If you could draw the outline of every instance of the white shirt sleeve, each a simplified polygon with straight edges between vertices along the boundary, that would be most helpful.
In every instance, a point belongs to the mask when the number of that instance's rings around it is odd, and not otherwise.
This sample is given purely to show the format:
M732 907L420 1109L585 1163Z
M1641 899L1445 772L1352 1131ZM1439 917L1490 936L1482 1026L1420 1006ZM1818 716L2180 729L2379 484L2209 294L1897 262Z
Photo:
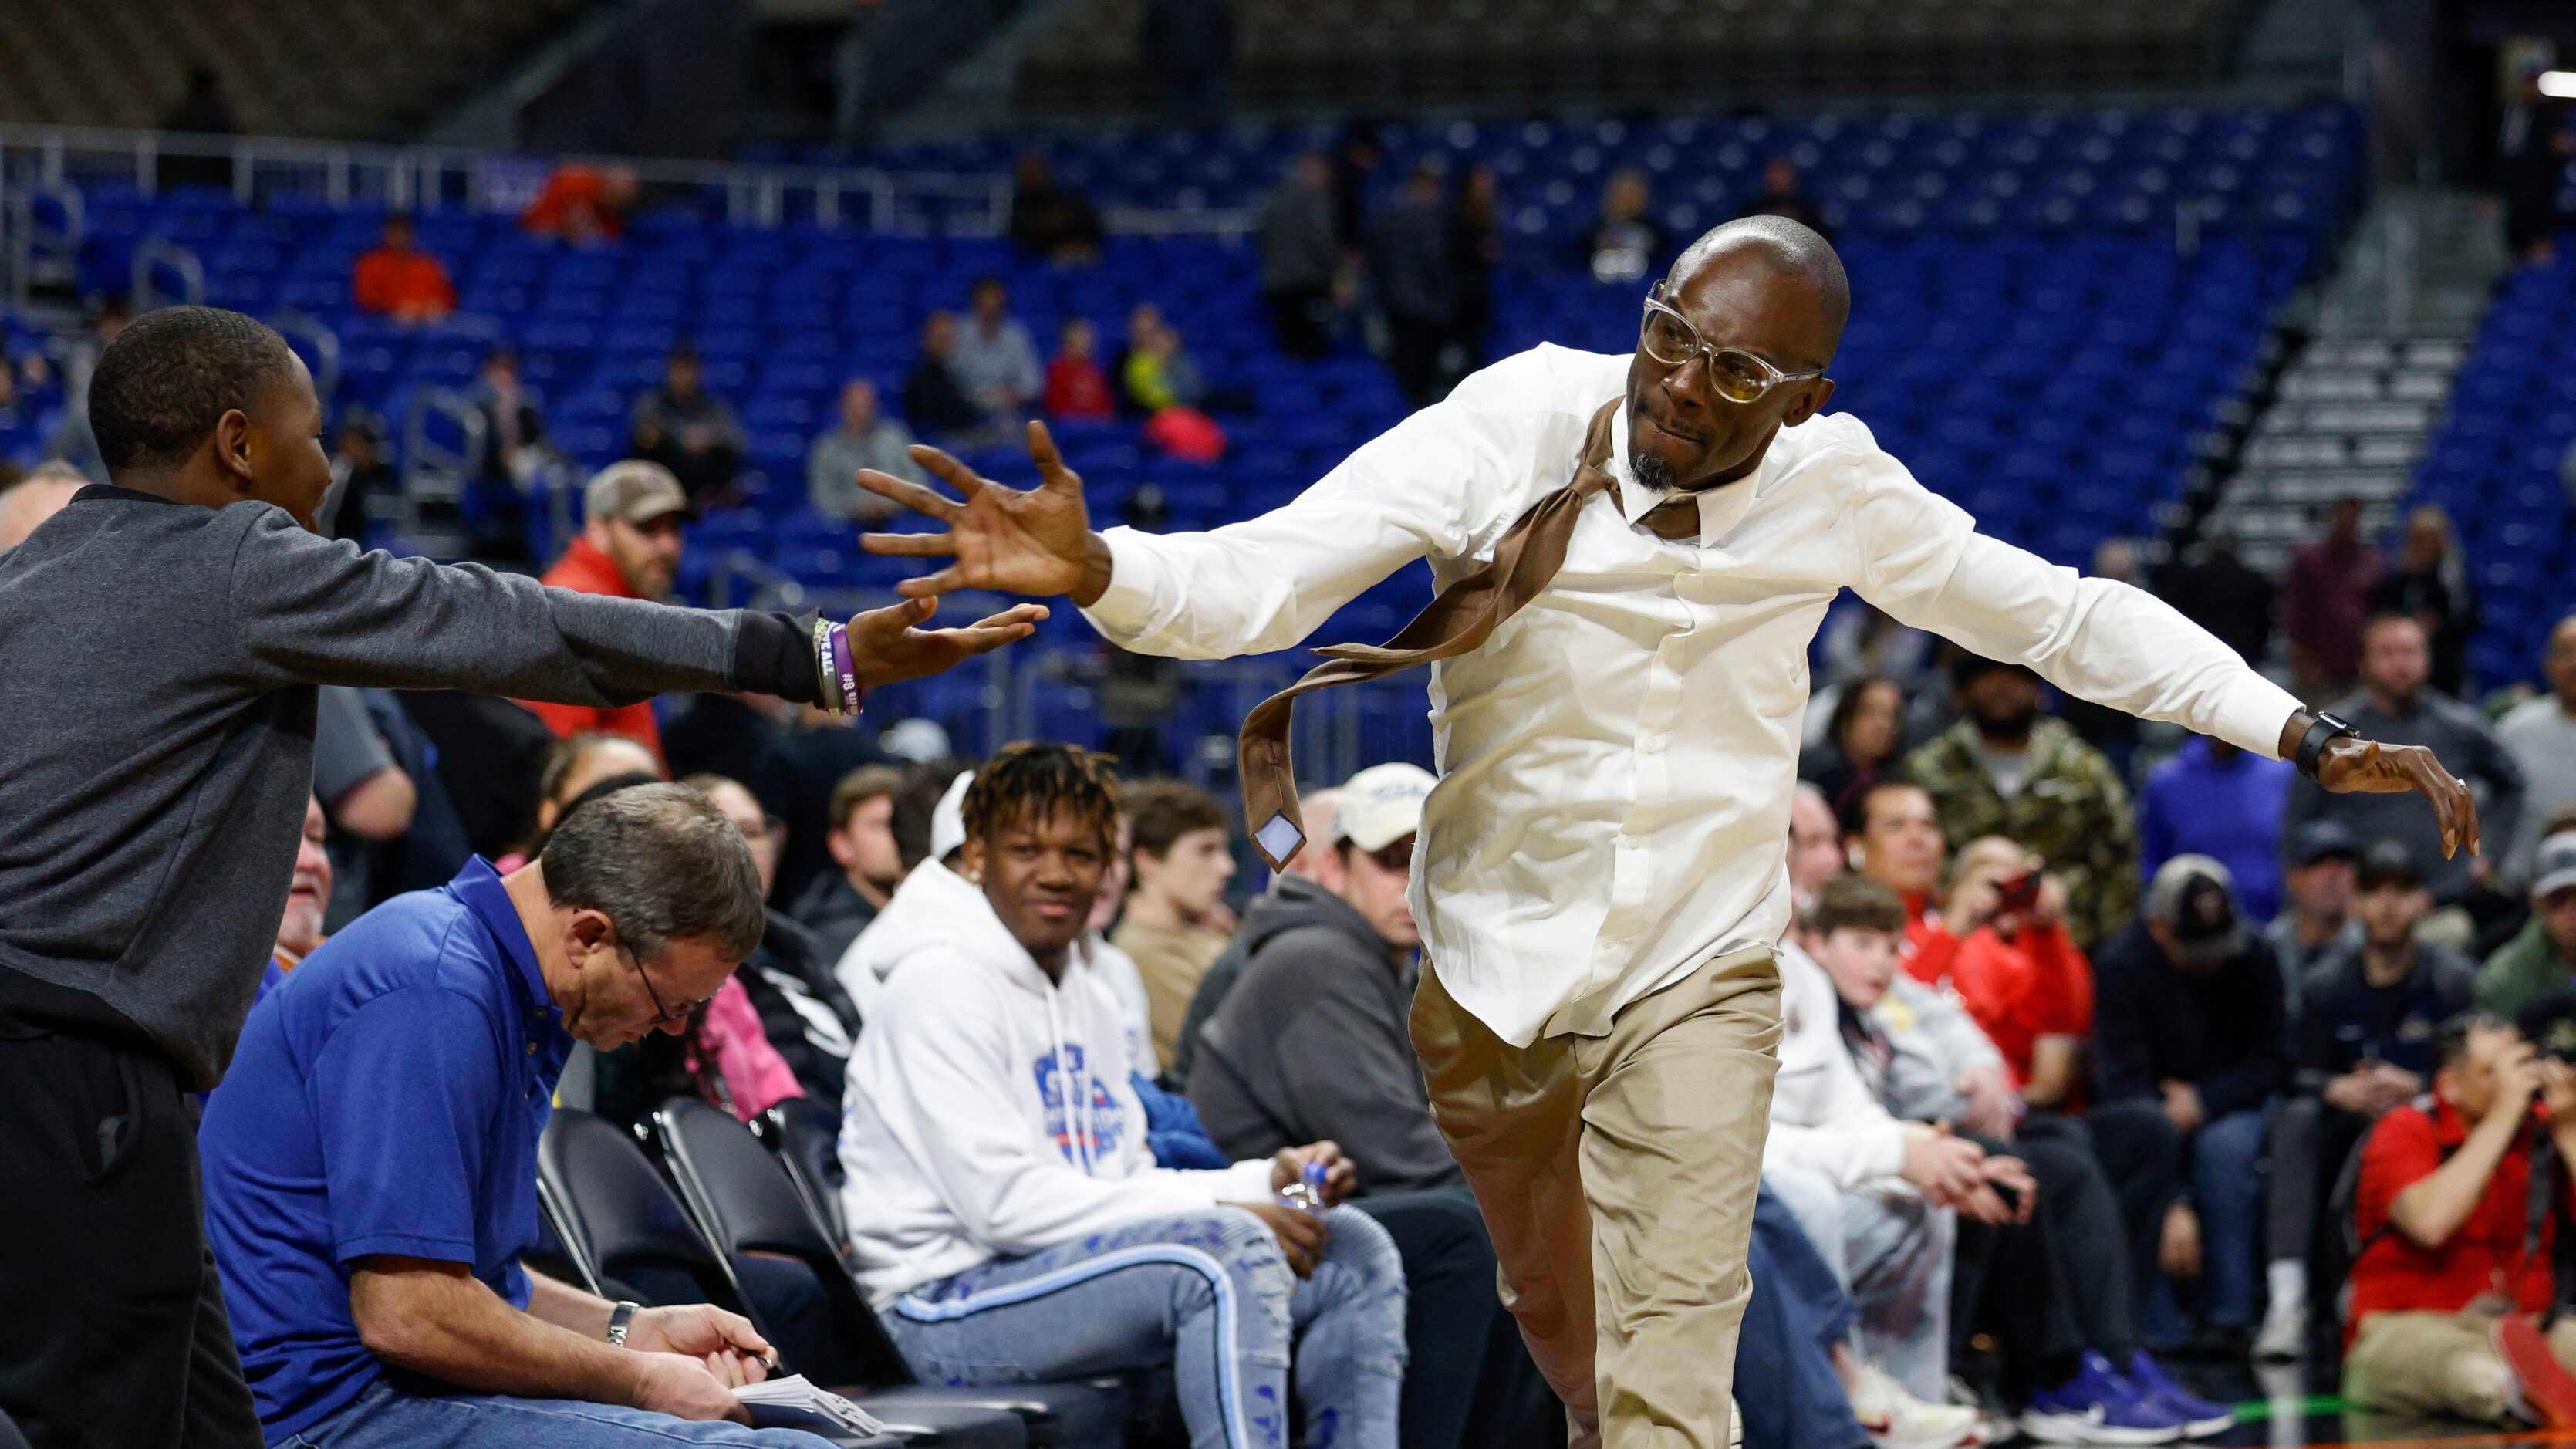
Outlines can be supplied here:
M1343 605L1416 558L1452 558L1467 551L1500 507L1512 481L1529 477L1541 425L1569 422L1578 449L1586 417L1532 410L1529 394L1546 383L1547 360L1525 353L1470 377L1447 397L1365 444L1295 500L1265 515L1208 532L1158 535L1122 528L1104 534L1113 558L1108 591L1083 613L1105 637L1130 650L1179 658L1218 658L1275 651L1294 646Z
M958 1000L962 963L924 960L896 974L879 993L881 1020L870 1024L891 1053L891 1085L903 1100L880 1107L886 1115L905 1114L915 1123L924 1170L967 1236L998 1255L1021 1255L1135 1218L1198 1211L1228 1200L1266 1200L1270 1194L1267 1162L1242 1163L1220 1171L1151 1170L1126 1177L1094 1178L1069 1163L1055 1146L1032 1131L1016 1094L1017 1078L995 1008Z
M1871 448L1821 463L1856 475L1845 520L1859 553L1854 590L1900 622L1935 632L1988 657L2026 664L2059 689L2102 705L2218 737L2264 758L2278 758L2280 732L2300 701L2250 668L2239 655L2161 600L2128 585L2083 575L1981 534L1965 511L1925 489L1892 457Z

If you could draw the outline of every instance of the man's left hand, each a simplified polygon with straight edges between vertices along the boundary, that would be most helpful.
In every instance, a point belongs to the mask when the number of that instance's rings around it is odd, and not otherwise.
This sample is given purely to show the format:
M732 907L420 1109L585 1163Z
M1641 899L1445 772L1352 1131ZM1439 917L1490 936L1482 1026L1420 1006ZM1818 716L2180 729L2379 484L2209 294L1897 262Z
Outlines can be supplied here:
M746 1318L705 1304L644 1308L636 1313L628 1331L627 1347L633 1350L667 1352L688 1356L706 1364L710 1372L730 1387L764 1381L773 1349Z
M1326 1140L1304 1146L1282 1149L1273 1159L1272 1190L1279 1193L1301 1180L1308 1161L1321 1162L1326 1168L1322 1192L1325 1205L1336 1205L1349 1196L1356 1186L1355 1170L1336 1142Z
M2422 793L2432 805L2440 830L2445 858L2451 858L2464 845L2473 855L2479 852L2480 836L2475 802L2465 783L2444 768L2430 749L2421 746L2389 744L2346 736L2327 741L2319 756L2317 779L2320 786L2333 793Z
M941 673L966 660L1029 636L1050 611L1043 605L1021 604L966 627L925 631L914 626L930 617L937 600L923 597L857 615L849 621L849 641L854 673L863 688Z
M2161 1085L2163 1110L2177 1132L2187 1135L2197 1130L2206 1120L2205 1108L2195 1087L2190 1083L2169 1078Z

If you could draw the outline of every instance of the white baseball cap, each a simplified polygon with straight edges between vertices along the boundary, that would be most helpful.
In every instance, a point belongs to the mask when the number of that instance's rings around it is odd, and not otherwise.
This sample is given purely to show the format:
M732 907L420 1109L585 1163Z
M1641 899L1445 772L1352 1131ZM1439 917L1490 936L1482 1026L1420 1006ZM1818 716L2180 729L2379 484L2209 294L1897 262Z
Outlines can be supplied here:
M1333 829L1334 843L1347 840L1365 851L1377 851L1419 830L1425 800L1437 782L1430 773L1409 763L1395 762L1370 767L1357 773L1342 787Z
M2576 884L2576 829L2548 835L2539 843L2535 855L2531 894L2535 899L2547 896L2563 888Z
M962 808L963 799L975 779L975 772L970 770L959 774L951 783L935 806L931 820L930 855L931 860L943 860L963 845L967 837Z

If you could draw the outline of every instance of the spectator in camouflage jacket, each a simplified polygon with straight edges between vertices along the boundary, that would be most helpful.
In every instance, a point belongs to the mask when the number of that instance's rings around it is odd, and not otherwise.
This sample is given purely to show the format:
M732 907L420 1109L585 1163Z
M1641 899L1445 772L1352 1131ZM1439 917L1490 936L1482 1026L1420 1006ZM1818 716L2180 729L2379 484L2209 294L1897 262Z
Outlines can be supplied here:
M1954 852L1976 837L2000 834L2039 854L2068 891L2067 924L2078 945L2087 951L2129 922L2136 912L2139 844L2127 792L2109 760L2061 721L2040 715L2041 681L2025 667L1962 654L1950 671L1961 720L1908 755L1905 772L1931 794L1944 836Z

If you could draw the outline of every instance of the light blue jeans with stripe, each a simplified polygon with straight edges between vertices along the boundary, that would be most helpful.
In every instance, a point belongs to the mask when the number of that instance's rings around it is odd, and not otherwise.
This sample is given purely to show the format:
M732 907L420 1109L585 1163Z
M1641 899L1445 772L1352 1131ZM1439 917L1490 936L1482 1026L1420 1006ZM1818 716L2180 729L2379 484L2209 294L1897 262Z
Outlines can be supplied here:
M1193 1449L1285 1449L1289 1432L1286 1392L1294 1343L1295 1388L1304 1416L1305 1449L1397 1449L1407 1300L1398 1252L1382 1227L1354 1208L1329 1209L1327 1249L1310 1279L1296 1279L1269 1229L1250 1211L1221 1207L1187 1215L1142 1219L1026 1256L992 1261L905 1294L883 1318L914 1370L928 1382L971 1385L1070 1379L1171 1365Z

